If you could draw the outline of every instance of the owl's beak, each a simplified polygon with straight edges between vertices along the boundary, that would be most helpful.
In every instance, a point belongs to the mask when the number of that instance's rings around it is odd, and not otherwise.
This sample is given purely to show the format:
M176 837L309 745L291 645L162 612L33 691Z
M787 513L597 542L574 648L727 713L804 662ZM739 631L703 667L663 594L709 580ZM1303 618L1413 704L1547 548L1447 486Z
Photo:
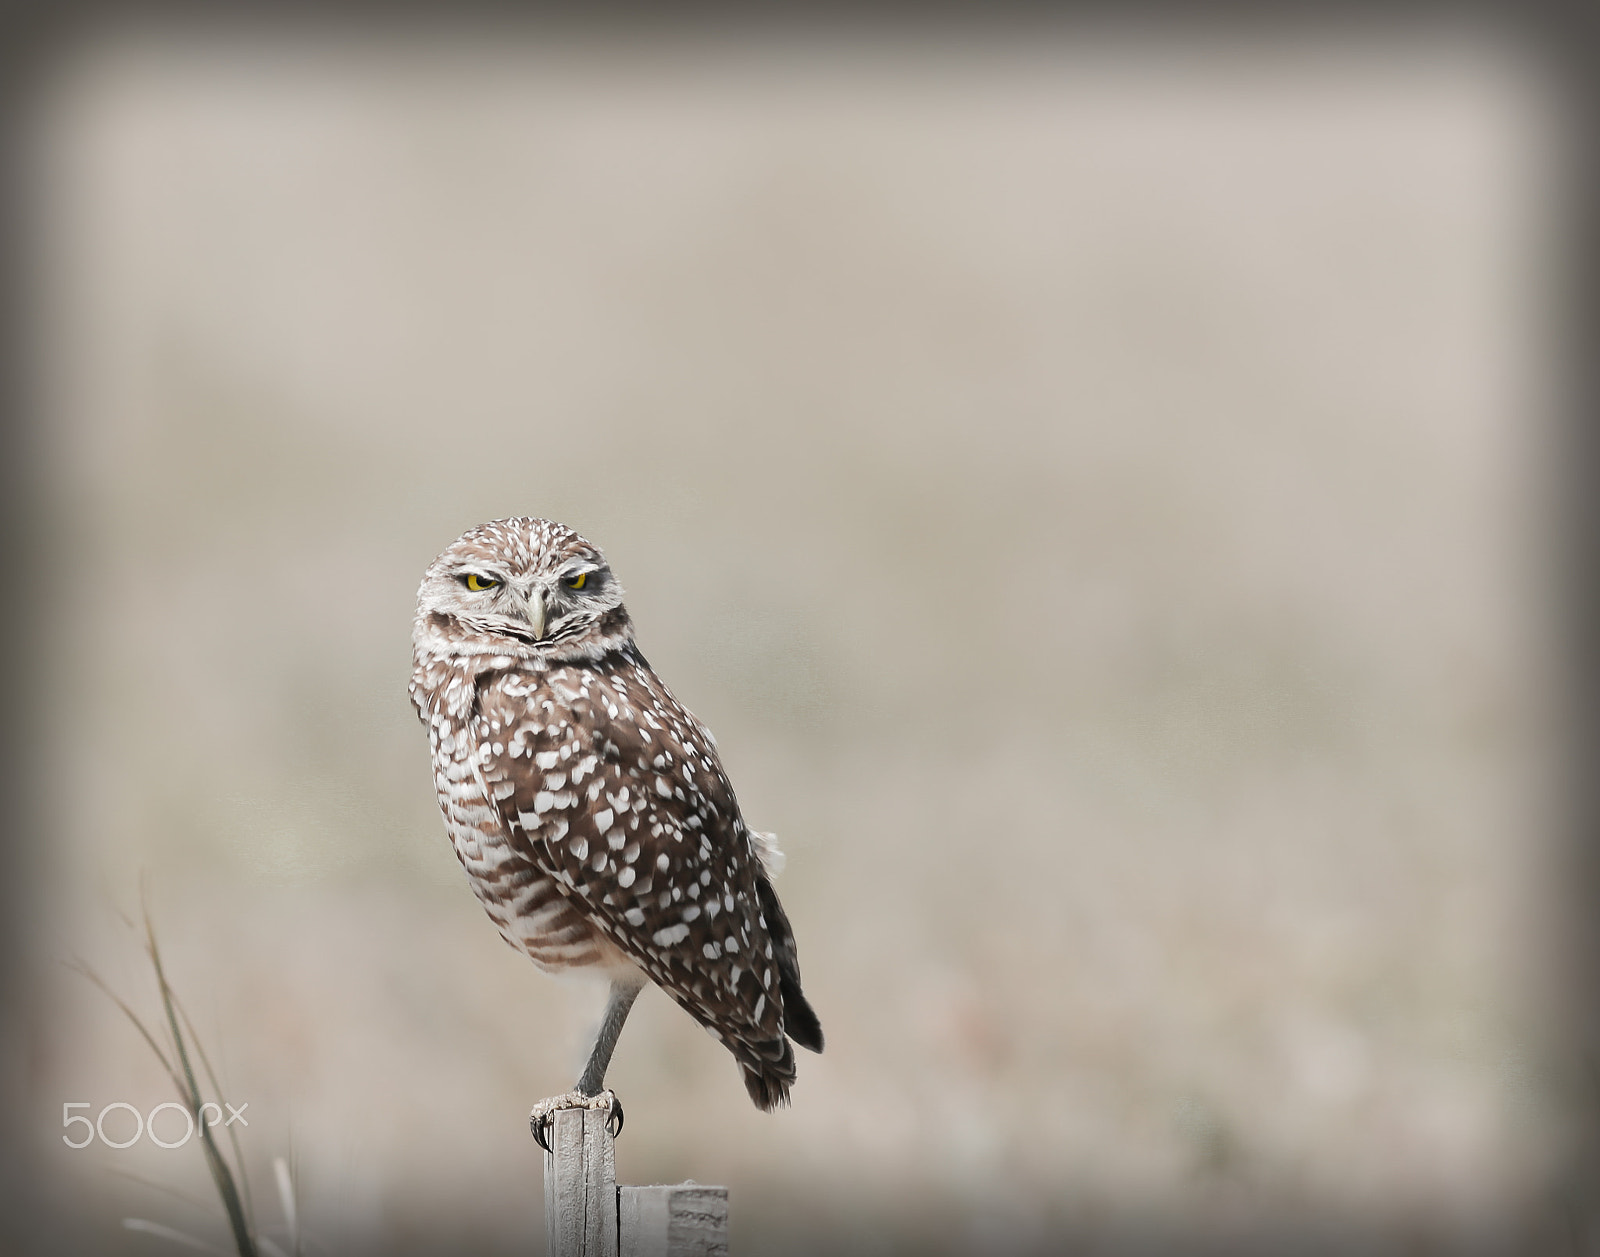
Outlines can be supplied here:
M547 615L544 592L536 587L530 593L528 597L528 619L536 639L543 639L545 632Z

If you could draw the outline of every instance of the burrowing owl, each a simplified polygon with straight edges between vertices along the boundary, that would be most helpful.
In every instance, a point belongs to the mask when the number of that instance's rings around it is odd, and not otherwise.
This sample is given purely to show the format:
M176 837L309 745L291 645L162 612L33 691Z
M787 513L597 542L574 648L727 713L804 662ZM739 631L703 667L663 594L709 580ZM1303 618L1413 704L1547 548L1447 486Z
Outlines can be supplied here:
M477 895L507 941L547 972L583 968L610 980L610 998L596 1044L574 1091L535 1110L535 1135L550 1108L613 1101L603 1078L626 1014L648 978L658 984L734 1054L753 1102L764 1111L785 1103L797 1070L790 1040L817 1052L824 1046L820 1023L802 993L794 937L769 879L779 857L771 838L747 829L709 732L679 703L638 651L622 591L599 549L567 527L541 518L513 518L486 523L460 537L429 566L419 588L410 694L429 733L436 787L448 834Z

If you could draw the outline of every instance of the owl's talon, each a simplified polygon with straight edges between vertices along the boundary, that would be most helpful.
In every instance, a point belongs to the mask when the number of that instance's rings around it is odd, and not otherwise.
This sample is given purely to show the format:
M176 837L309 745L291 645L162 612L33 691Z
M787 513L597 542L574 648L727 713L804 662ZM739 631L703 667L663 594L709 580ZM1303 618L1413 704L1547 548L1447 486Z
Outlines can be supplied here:
M607 1130L614 1140L620 1133L623 1125L623 1113L621 1104L614 1092L606 1089L592 1096L575 1090L564 1094L539 1101L530 1112L530 1130L536 1143L547 1153L554 1154L548 1136L554 1114L559 1111L588 1109L606 1112Z

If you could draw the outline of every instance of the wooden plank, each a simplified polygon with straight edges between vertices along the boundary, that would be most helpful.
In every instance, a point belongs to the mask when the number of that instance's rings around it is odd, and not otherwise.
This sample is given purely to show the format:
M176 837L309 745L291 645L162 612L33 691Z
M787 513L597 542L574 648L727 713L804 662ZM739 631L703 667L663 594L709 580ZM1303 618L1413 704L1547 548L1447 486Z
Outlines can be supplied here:
M553 1151L545 1155L545 1189L548 1257L617 1257L617 1205L613 1142L607 1126L608 1114L600 1110L560 1110L553 1115L549 1138Z
M726 1257L728 1250L728 1189L689 1183L663 1186L625 1186L618 1188L618 1235L619 1257Z

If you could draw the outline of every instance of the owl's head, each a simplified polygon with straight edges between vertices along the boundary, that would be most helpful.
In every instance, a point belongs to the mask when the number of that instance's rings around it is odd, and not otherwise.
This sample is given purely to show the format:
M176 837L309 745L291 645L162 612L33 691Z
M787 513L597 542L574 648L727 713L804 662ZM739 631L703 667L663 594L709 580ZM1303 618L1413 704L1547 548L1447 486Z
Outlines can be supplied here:
M537 518L519 517L488 522L465 533L440 554L425 572L419 590L413 641L420 652L451 654L505 654L556 661L568 658L595 657L632 641L632 630L620 587L599 548L563 524Z

